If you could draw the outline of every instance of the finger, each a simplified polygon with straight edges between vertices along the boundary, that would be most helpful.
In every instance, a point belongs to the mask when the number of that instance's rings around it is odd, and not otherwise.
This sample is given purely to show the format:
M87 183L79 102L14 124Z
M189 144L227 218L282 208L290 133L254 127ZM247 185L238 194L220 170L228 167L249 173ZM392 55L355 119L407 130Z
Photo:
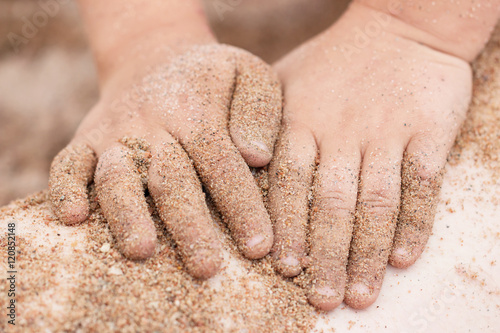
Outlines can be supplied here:
M374 302L377 297L381 287L389 255L391 249L400 201L400 174L403 149L396 145L393 145L383 149L374 149L368 148L364 155L360 178L358 202L356 208L356 215L347 270L348 280L344 302L354 308L365 308Z
M207 127L190 140L186 140L183 145L193 162L203 183L206 187L218 209L231 230L233 237L246 257L252 259L261 258L269 252L273 242L272 226L264 205L262 195L247 165L232 142L226 129L220 129L220 127Z
M92 180L97 160L93 150L88 146L84 144L70 144L55 157L52 163L50 171L49 186L51 202L56 215L64 224L71 225L83 222L88 218L89 212L89 206L87 186Z
M270 188L268 196L269 200L269 209L274 228L274 234L275 240L272 251L276 269L285 276L296 276L302 269L302 261L306 254L306 231L307 227L310 190L313 178L313 174L317 152L316 145L313 135L309 131L297 129L285 128L278 141L275 156L271 163L269 173Z
M244 51L238 51L236 60L237 72L236 85L231 106L231 113L229 122L231 137L236 146L245 160L250 166L257 167L265 166L270 162L281 121L282 99L281 87L277 76L269 65L265 63L260 59Z
M149 213L140 176L134 163L131 151L123 146L108 148L100 157L95 176L96 190L103 213L120 250L127 258L136 260L145 259L153 255L155 251L156 241L156 231Z
M325 311L330 311L342 303L347 280L346 270L353 227L355 206L356 206L359 169L361 157L359 151L354 148L341 147L328 149L331 153L322 148L319 168L314 180L313 189L313 202L311 211L310 232L309 242L310 246L309 256L311 260L309 271L313 281L308 294L309 301L318 308Z
M206 279L216 274L220 267L222 250L212 223L201 185L191 161L183 149L175 140L171 138L168 142L157 145L153 152L153 156L149 172L149 180L148 187L161 217L176 242L188 272L196 278Z
M438 202L438 198L443 178L445 164L448 150L435 147L426 147L420 139L410 141L405 154L402 169L402 184L401 207L391 255L389 261L391 265L401 268L405 268L413 264L420 256L423 251L431 233Z

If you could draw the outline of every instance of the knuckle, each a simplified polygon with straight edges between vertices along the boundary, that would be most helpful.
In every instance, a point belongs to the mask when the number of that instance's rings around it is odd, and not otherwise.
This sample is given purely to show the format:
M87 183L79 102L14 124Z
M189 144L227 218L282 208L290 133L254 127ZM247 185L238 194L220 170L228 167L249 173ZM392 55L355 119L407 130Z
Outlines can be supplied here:
M426 165L421 165L416 171L416 175L420 181L422 181L426 183L429 183L438 179L442 173L441 168L436 165L430 164L424 164Z
M111 147L104 152L100 157L98 163L95 174L95 176L97 183L103 184L111 181L115 179L120 175L127 171L127 162L126 160L129 156L128 151L120 147Z
M398 209L399 203L399 191L386 187L379 187L375 188L365 189L360 199L360 204L366 205L367 207L375 209L390 210L394 210Z
M67 146L58 153L54 158L51 164L51 173L53 173L59 170L65 169L65 171L70 171L70 167L69 167L72 163L72 159L75 155L73 146Z
M441 160L439 159L433 159L431 154L420 153L406 157L403 168L402 173L403 179L403 183L407 184L416 181L422 186L427 186L433 183L439 182L444 172L444 167L440 164Z
M315 199L316 206L326 209L340 211L347 213L353 213L355 206L355 196L354 198L343 191L339 189L329 189L317 195Z
M101 156L100 161L112 161L114 157L121 156L119 155L124 155L125 151L124 148L118 146L114 146L105 150Z

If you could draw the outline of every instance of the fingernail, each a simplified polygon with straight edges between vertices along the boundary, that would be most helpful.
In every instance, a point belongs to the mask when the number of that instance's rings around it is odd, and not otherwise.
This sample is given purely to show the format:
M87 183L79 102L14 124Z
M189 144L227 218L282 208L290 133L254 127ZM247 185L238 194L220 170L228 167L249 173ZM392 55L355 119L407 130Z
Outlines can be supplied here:
M292 255L286 255L288 256L283 256L275 257L275 261L277 258L276 265L277 263L276 268L280 274L281 274L286 277L292 277L298 275L302 271L302 267L299 260L294 256Z
M151 257L155 254L156 248L156 235L148 237L130 237L122 241L121 251L128 259L135 260L143 260L147 259Z
M65 224L68 225L74 225L79 224L85 221L87 218L89 214L88 210L89 210L87 206L79 207L72 207L62 206L59 212L57 212L60 217Z
M346 304L348 304L351 308L358 309L362 309L366 308L375 302L379 294L380 290L369 286L363 283L354 283L347 289L344 300Z
M322 288L318 288L315 290L318 295L329 297L333 297L337 296L338 293L333 289L329 287L320 287Z
M222 262L222 255L217 250L215 251L212 249L206 249L200 251L192 257L186 260L186 267L190 274L196 278L201 279L207 279L215 275L219 270L221 266Z
M353 285L348 289L350 289L351 294L355 294L355 295L363 298L368 297L371 295L371 292L369 287L363 283L357 283Z
M271 152L266 144L262 142L258 141L251 141L250 144L259 149L269 154L271 154Z
M317 308L324 311L330 311L339 306L342 302L343 298L343 294L340 294L335 290L329 287L321 287L319 288L314 288L309 292L308 297L311 304Z
M252 237L248 242L247 240L246 246L249 248L253 248L257 245L261 243L264 239L264 236L260 235L259 235Z
M393 250L393 254L401 259L407 259L410 257L410 253L408 252L406 248L400 247L397 248Z
M406 268L410 266L415 263L419 256L421 252L422 252L420 248L416 248L410 249L403 247L398 247L393 250L391 255L389 259L390 264L398 268Z
M272 240L268 240L265 236L261 235L256 235L246 242L245 256L250 259L258 259L263 257L268 254L272 245Z
M300 263L294 256L290 255L279 260L283 263L282 264L289 266L294 267L300 266Z

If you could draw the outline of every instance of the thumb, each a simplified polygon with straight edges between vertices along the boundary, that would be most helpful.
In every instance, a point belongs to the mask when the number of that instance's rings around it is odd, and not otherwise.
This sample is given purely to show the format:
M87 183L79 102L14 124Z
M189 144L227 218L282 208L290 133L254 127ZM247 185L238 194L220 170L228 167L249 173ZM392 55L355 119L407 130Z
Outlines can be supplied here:
M236 86L233 94L229 127L232 140L247 163L253 167L261 167L267 165L272 158L274 145L280 128L282 113L282 97L281 86L277 75L269 65L255 56L245 51L238 50L236 54Z

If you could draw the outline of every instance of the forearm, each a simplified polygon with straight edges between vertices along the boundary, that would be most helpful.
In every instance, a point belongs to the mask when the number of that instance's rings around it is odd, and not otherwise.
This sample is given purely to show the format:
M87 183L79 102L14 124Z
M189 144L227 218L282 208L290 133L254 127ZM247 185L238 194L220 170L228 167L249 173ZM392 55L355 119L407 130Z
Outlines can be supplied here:
M356 4L360 4L387 14L394 18L391 28L404 36L429 46L435 49L457 56L470 62L477 56L488 40L500 16L500 0L464 0L460 1L440 0L433 1L427 0L417 0L413 1L401 0L352 0Z
M95 57L101 81L105 81L115 70L132 59L136 62L140 62L143 57L150 59L155 56L160 57L168 55L172 48L178 48L195 43L206 43L215 41L209 27L199 0L105 0L79 0L79 6L87 28L89 41Z

